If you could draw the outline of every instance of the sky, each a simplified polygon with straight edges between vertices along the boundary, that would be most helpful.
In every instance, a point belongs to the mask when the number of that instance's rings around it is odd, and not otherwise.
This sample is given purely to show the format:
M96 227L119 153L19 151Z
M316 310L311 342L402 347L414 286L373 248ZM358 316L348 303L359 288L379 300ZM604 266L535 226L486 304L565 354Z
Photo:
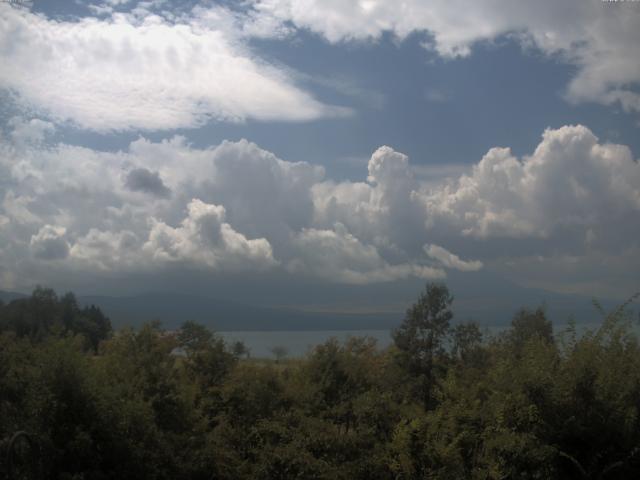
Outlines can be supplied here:
M153 291L189 292L269 303L346 305L345 292L353 294L352 309L376 303L381 310L415 294L416 285L468 276L477 286L501 288L505 282L555 292L624 299L640 287L640 2L581 0L522 2L502 1L266 0L218 1L118 0L58 1L1 0L0 13L0 290L28 291L37 283L86 294L129 294Z

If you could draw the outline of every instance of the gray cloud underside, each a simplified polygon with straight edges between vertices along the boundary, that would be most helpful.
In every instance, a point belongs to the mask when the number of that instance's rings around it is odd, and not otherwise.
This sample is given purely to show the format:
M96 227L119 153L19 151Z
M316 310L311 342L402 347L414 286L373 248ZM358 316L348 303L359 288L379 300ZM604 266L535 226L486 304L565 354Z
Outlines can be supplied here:
M65 144L47 144L46 133L54 127L40 120L13 121L0 146L0 260L3 288L33 283L68 271L92 276L192 269L215 273L270 271L318 278L330 282L361 284L411 278L444 279L447 269L470 271L486 266L499 267L552 263L593 264L593 258L627 258L617 266L620 279L637 267L640 211L640 167L626 146L601 143L585 126L569 126L545 131L533 154L518 159L506 148L492 148L468 173L436 182L416 177L407 157L387 146L373 152L361 182L335 182L325 177L324 168L304 162L285 161L247 141L228 142L206 149L194 149L180 136L155 143L140 137L125 152L107 153ZM131 172L144 172L144 189L132 188ZM581 281L597 277L606 266L594 266Z
M160 197L169 197L171 192L164 184L158 173L144 168L134 168L127 174L124 182L126 187L133 191L137 191Z

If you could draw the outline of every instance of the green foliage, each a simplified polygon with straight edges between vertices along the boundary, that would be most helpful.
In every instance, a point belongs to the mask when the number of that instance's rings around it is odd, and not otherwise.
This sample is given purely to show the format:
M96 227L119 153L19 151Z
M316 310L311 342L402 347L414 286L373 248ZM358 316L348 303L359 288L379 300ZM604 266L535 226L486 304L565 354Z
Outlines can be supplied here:
M90 341L89 331L107 325L101 313L78 307L72 294L59 298L50 290L38 289L30 299L1 306L0 363L0 449L7 449L9 437L24 429L37 441L37 450L27 451L23 471L39 472L42 479L453 479L636 479L640 474L640 345L623 307L606 316L601 328L578 335L575 325L555 336L543 310L517 312L508 331L487 340L475 323L451 325L451 298L445 286L429 284L395 335L396 344L383 351L369 338L352 338L343 343L333 339L318 346L305 358L282 361L242 359L246 350L226 343L204 326L188 321L176 332L165 331L157 323L97 336L99 343ZM424 402L424 380L428 378L428 402ZM0 479L8 466L0 463Z
M506 339L512 346L516 352L520 352L527 343L532 340L537 339L550 344L554 341L553 336L553 328L551 323L547 318L543 308L539 308L533 311L522 309L516 313L511 323L511 328L506 335Z
M456 325L451 331L452 341L452 347L451 352L453 357L464 364L473 365L479 364L483 359L483 351L482 347L483 335L478 324L474 322L468 322Z
M450 333L450 322L453 317L451 306L454 300L445 284L429 283L414 305L407 310L405 319L398 329L393 332L394 342L400 353L398 357L405 369L418 379L418 394L422 399L424 406L428 408L433 405L435 385L440 365L445 355L445 341Z
M72 293L68 293L59 298L53 290L37 287L29 298L13 300L7 305L0 304L0 332L13 332L18 338L26 338L36 342L41 341L52 336L73 335L82 335L85 339L87 346L96 351L100 342L108 338L112 331L110 320L95 306L80 308L75 297Z
M453 299L445 285L429 283L414 305L407 310L405 319L399 328L394 331L393 336L395 344L401 351L406 352L410 367L417 372L425 372L431 369L435 356L444 354L444 341L449 332L450 321L453 317L451 306Z

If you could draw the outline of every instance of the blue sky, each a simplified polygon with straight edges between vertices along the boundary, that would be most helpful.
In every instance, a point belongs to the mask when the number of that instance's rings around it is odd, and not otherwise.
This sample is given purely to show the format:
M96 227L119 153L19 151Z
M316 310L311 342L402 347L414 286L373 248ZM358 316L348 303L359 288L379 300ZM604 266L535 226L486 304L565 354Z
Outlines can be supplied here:
M342 286L362 292L389 292L379 301L396 305L401 287L467 274L498 285L497 277L525 286L585 295L623 297L638 289L640 214L640 50L640 4L574 1L524 4L407 1L397 5L374 0L343 2L288 0L252 0L244 2L186 2L117 0L62 2L0 3L0 57L5 67L0 75L2 141L0 156L0 289L26 290L39 283L91 293L198 288L246 279L284 291L323 291L322 302L330 303Z
M388 144L410 156L412 163L469 165L474 163L493 146L510 146L517 155L526 155L535 148L544 129L579 123L586 125L602 140L628 145L637 154L640 144L636 115L594 103L573 104L563 100L563 95L576 67L522 46L506 35L473 45L473 55L462 59L444 59L421 46L429 32L416 32L400 43L387 34L373 42L338 45L329 44L316 34L302 30L285 39L250 39L249 46L259 58L293 70L299 84L323 102L354 108L353 114L343 118L300 123L248 121L240 125L214 122L197 129L179 129L194 145L206 147L224 140L247 138L286 160L303 160L326 165L334 178L358 178L372 151L379 145ZM61 131L63 140L106 149L123 149L140 134L134 131L97 136L76 127ZM87 15L91 13L85 6L67 2L35 2L34 8L50 15ZM167 135L166 131L145 133L151 138L161 139ZM465 133L464 142L458 140L461 127Z

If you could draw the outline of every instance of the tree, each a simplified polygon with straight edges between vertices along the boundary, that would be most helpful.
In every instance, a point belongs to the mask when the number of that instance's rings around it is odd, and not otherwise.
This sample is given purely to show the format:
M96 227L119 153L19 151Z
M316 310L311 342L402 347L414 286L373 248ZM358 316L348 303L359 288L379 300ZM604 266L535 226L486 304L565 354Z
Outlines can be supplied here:
M177 338L180 346L186 351L187 355L196 353L199 351L205 350L211 346L214 336L212 332L203 325L193 321L185 321L179 330Z
M452 353L454 357L460 359L463 363L476 361L477 354L475 355L478 351L483 339L482 333L478 324L471 321L472 322L461 323L455 326L452 330Z
M437 359L444 355L444 341L450 331L450 322L453 316L451 309L453 299L446 285L438 283L428 283L415 304L407 310L405 318L400 327L393 332L394 343L400 351L403 362L410 372L422 379L422 394L425 407L430 403L430 395L434 380L434 365Z
M13 300L7 305L0 309L0 331L12 331L19 337L27 337L34 341L42 342L49 337L59 337L66 334L81 334L92 349L96 352L100 342L108 338L112 332L111 322L98 307L92 305L81 309L73 293L68 293L59 298L52 289L37 287L30 297Z
M251 353L249 348L244 344L244 342L238 340L233 343L231 348L233 355L237 357L239 359L243 357L249 358Z
M237 362L237 357L227 350L227 346L222 338L210 331L207 327L192 321L186 321L182 326L177 337L179 346L184 349L186 356L185 364L187 368L197 379L198 383L204 391L220 385L225 377Z
M289 353L287 348L283 346L275 346L270 349L271 353L275 356L276 359L276 363L278 363L285 358L288 354Z
M507 333L507 338L516 351L521 351L525 344L533 339L538 339L546 343L553 343L553 327L551 321L547 319L543 308L539 307L534 311L524 308L518 311L511 322L511 328Z

